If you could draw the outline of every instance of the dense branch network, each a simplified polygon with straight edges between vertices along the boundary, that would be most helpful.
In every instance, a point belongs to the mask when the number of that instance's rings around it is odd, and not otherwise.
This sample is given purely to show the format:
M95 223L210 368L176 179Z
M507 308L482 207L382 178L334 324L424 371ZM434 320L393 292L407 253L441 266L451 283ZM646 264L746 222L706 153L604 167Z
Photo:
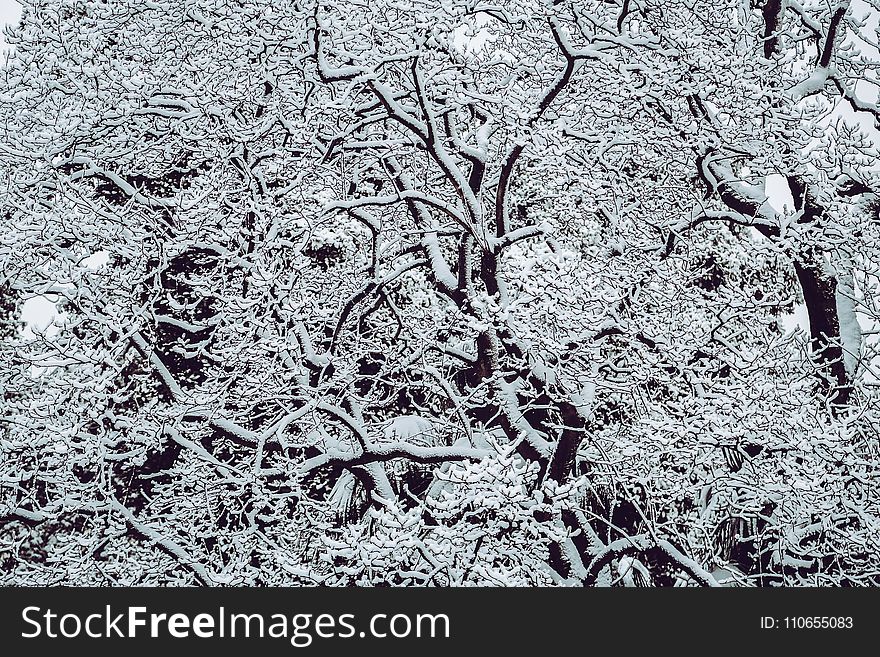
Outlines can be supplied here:
M9 581L34 583L512 585L876 584L878 304L876 145L844 119L828 119L841 99L859 116L880 116L858 82L875 69L866 23L850 3L633 1L603 2L418 3L118 2L30 1L10 38L16 49L3 72L2 217L0 311L13 316L31 299L53 303L62 317L48 331L23 331L3 315L0 533ZM770 190L775 179L791 200L783 208Z

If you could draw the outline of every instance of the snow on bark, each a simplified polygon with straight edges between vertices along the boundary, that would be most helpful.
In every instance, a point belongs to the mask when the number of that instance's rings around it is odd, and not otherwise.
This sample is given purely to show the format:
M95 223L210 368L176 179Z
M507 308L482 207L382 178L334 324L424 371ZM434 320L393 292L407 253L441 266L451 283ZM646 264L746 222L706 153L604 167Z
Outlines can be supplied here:
M9 584L449 585L880 585L880 496L876 470L878 282L880 257L875 136L856 129L878 109L857 95L855 81L878 65L876 53L855 46L862 21L845 3L744 2L583 3L525 0L489 6L467 0L306 3L217 0L159 4L33 2L16 29L0 86L0 575ZM844 102L853 112L826 113Z

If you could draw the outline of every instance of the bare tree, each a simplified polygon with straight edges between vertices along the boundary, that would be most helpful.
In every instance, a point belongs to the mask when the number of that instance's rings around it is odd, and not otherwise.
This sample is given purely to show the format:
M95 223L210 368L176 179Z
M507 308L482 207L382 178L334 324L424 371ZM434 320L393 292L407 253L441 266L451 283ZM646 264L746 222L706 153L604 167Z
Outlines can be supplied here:
M10 582L90 583L497 585L877 584L876 397L877 149L855 120L880 117L859 83L873 83L877 57L862 14L877 7L783 2L484 2L206 3L39 2L31 2L8 39L17 49L4 71L3 96L3 283L18 296L54 299L68 318L54 333L3 335L22 393L4 400L1 528ZM767 198L772 181L786 181L791 208ZM809 320L802 331L794 319L802 306ZM855 119L833 119L842 104Z

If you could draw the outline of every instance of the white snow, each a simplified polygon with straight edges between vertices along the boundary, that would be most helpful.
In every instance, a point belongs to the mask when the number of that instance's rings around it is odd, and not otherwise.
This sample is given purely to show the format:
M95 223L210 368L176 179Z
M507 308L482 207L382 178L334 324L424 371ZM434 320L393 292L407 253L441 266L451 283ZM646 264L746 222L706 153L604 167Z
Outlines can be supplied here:
M80 261L80 264L87 267L92 270L96 270L109 262L109 252L101 250L96 252Z
M22 303L21 312L21 318L25 325L22 330L22 337L26 339L33 339L39 334L44 334L48 337L52 337L58 333L66 318L66 314L58 310L56 303L45 296L40 295L27 299Z
M38 295L25 300L22 304L20 311L20 319L25 325L22 330L22 337L27 340L34 339L37 334L44 334L48 337L52 337L58 334L60 327L64 325L67 315L59 310L56 302L44 295ZM80 261L80 264L93 271L98 269L109 262L109 253L102 250L96 252Z
M425 442L428 437L434 428L434 423L429 419L416 415L402 415L394 418L385 429L384 434L384 438L389 441L410 441L414 439L418 442Z
M838 274L837 281L836 303L838 315L840 335L843 349L843 359L846 370L850 375L854 375L862 350L862 331L856 311L855 294L852 269Z
M765 193L769 203L773 209L782 214L786 214L794 211L794 203L788 183L784 175L778 174L769 174L765 180Z

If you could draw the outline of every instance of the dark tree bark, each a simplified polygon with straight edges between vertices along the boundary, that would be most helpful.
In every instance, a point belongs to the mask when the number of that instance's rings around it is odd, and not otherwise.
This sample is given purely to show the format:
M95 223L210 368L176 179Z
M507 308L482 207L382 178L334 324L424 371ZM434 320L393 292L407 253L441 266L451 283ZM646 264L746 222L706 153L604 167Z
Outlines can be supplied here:
M795 261L795 269L803 294L809 317L812 351L816 360L820 365L820 375L834 405L842 405L848 402L852 390L844 363L840 335L840 324L836 302L836 293L837 283L835 278L823 274L818 266L805 264Z
M765 24L763 34L764 44L763 48L765 58L770 59L780 51L779 42L779 38L777 34L782 14L782 0L766 0L761 9Z

